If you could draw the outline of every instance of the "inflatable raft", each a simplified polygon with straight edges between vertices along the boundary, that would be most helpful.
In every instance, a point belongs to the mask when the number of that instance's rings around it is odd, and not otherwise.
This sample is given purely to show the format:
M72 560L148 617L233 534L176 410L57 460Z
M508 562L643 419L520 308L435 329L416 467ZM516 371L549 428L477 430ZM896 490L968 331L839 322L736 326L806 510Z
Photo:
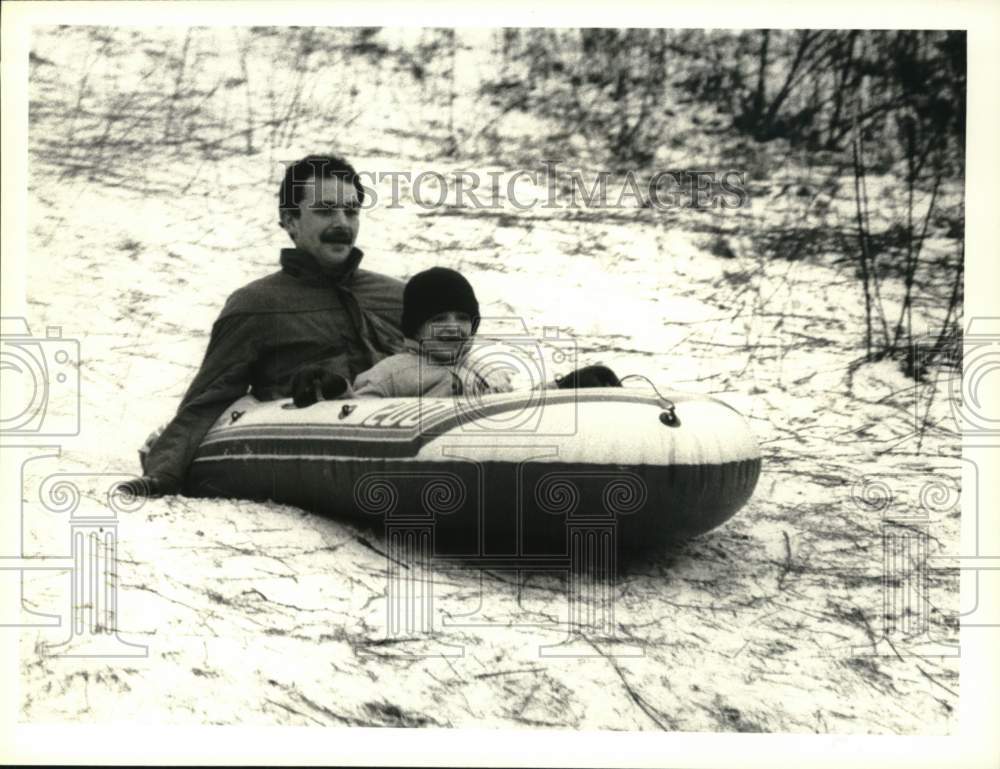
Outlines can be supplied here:
M193 463L185 491L191 495L271 500L381 528L406 527L424 532L437 556L497 559L566 556L573 533L593 531L614 539L617 552L641 550L708 531L730 518L752 495L761 467L760 452L743 417L728 405L708 397L669 391L659 397L632 387L533 391L483 396L473 401L460 398L402 398L326 401L298 410L288 401L260 402L249 396L234 403L206 435Z

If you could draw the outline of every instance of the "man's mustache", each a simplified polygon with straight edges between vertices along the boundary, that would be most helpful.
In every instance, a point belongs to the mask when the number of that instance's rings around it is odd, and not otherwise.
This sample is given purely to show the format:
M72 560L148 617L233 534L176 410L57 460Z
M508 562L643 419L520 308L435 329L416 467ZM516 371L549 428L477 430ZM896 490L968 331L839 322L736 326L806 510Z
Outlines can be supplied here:
M321 236L321 242L326 243L337 243L350 244L352 241L351 233L347 231L333 231L329 232L324 232Z

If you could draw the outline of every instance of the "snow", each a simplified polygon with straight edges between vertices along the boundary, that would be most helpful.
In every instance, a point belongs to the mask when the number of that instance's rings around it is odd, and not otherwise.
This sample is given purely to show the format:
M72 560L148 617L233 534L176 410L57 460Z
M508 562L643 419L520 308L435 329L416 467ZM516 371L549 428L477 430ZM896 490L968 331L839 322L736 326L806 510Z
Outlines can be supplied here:
M935 387L909 381L892 361L858 365L863 355L864 300L852 266L827 257L787 261L756 254L752 234L781 222L786 214L774 199L758 198L737 212L550 210L477 212L418 208L404 184L399 207L365 211L359 239L367 268L404 278L436 263L462 270L474 285L486 316L520 318L535 335L548 325L574 335L582 364L600 362L669 386L719 396L746 415L764 453L763 473L751 503L722 528L639 563L624 564L614 595L619 644L643 655L616 657L597 640L582 644L589 657L547 657L539 648L559 642L567 612L562 579L536 573L518 591L511 574L435 570L436 642L463 646L461 658L399 658L384 641L385 561L377 535L281 505L174 497L150 501L118 520L120 636L150 648L143 660L61 660L43 647L65 635L64 629L26 629L22 636L22 719L30 721L532 727L632 730L945 734L953 731L958 695L957 657L897 656L876 643L881 633L884 517L925 512L930 554L958 553L961 446L948 400L948 371ZM351 132L326 131L319 113L301 116L294 142L189 163L155 147L142 167L103 177L67 173L50 148L71 129L59 122L75 96L81 61L92 61L90 102L140 92L144 49L179 50L177 30L108 31L121 51L101 58L84 29L37 34L34 50L55 65L35 69L32 99L49 110L32 118L28 274L31 328L57 325L81 344L81 434L65 441L62 457L25 466L25 555L67 553L67 518L44 511L35 489L50 473L137 473L136 450L150 430L170 417L201 359L212 322L229 292L273 270L287 237L276 225L277 162L334 145L362 170L515 171L481 155L435 160L436 139L416 130L428 114L418 90L366 63L358 77L380 78L366 95L337 97L361 115ZM958 582L954 570L929 573L931 634L950 644L957 643ZM194 84L240 73L225 30L195 35L203 57ZM66 572L34 572L25 577L26 596L37 609L53 613L70 604ZM258 48L248 58L254 92L292 80ZM938 298L914 308L921 327L933 331L943 318L944 286ZM866 482L886 483L893 500L884 511L858 500ZM709 155L711 137L686 132L678 121L692 163ZM705 232L725 231L736 258L713 256ZM889 318L897 313L903 287L889 279L882 290ZM931 506L920 491L941 482L953 492ZM893 191L892 180L868 179L872 201ZM212 108L236 112L240 94L217 96ZM472 613L482 622L448 626L442 619ZM371 104L392 112L392 122L364 114ZM929 427L918 437L917 416L927 409ZM928 252L955 246L942 239L927 241ZM544 129L523 122L526 139Z

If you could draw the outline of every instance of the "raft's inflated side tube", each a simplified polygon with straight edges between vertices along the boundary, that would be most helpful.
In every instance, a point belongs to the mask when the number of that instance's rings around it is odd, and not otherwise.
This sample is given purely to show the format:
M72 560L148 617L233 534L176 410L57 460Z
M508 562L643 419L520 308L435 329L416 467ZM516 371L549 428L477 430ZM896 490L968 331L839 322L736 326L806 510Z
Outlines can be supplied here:
M641 389L597 388L584 390L531 391L485 396L473 401L460 398L402 398L325 401L303 409L290 408L290 401L260 402L248 396L234 403L207 434L193 462L186 489L191 495L271 500L372 525L432 526L435 553L444 556L565 556L570 529L612 527L620 551L640 550L710 530L728 519L752 496L761 468L760 452L743 417L730 407L709 397L674 392L663 393L675 407Z

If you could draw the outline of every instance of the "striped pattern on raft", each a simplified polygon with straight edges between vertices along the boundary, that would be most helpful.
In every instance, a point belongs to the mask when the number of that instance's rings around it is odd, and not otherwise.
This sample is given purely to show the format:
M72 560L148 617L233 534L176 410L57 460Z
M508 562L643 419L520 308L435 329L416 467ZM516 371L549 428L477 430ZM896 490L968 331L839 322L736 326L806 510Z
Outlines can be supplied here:
M663 393L675 405L676 423L664 418L665 402L642 389L598 388L582 390L532 391L464 398L399 398L320 402L306 409L289 408L289 401L260 402L248 396L234 403L206 436L193 463L186 490L190 495L266 499L380 528L416 527L431 532L435 556L496 561L566 557L573 530L610 531L620 552L647 550L671 540L703 533L725 522L751 497L760 472L760 453L745 421L735 410L714 398L676 392Z

